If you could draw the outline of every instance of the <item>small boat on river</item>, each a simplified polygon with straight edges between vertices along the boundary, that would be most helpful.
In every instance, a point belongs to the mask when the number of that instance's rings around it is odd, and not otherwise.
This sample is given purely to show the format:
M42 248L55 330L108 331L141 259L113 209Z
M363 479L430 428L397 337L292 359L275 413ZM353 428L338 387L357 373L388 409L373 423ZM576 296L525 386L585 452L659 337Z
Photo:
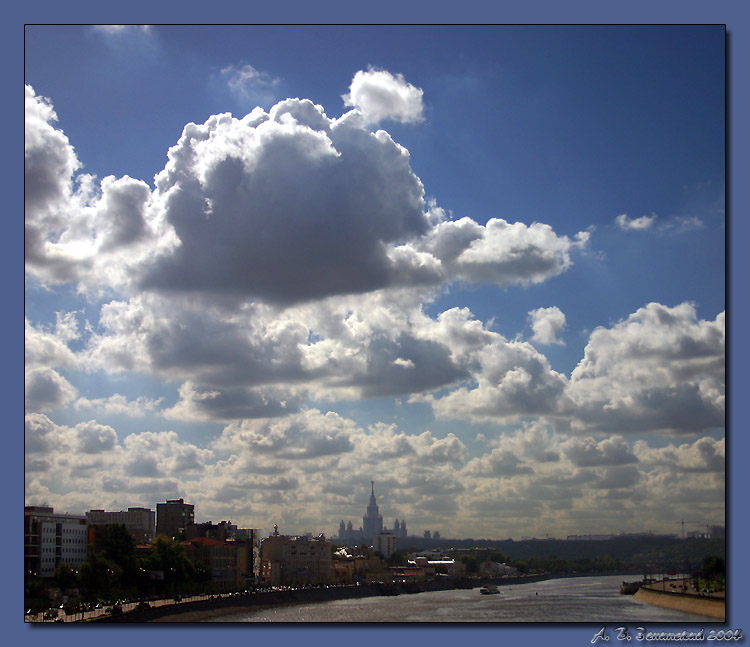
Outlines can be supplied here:
M488 584L480 588L480 593L484 595L494 594L498 594L499 590L497 586L492 584Z

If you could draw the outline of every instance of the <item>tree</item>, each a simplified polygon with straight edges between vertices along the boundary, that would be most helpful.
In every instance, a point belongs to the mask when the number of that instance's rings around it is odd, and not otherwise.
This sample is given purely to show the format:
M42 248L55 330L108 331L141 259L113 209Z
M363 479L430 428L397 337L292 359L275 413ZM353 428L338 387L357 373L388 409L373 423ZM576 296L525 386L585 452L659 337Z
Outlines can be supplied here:
M405 566L408 562L406 556L399 552L395 552L390 555L387 561L389 566Z
M122 571L118 565L104 556L101 552L90 550L79 571L80 582L85 591L85 599L92 601L99 597L109 599L112 592L119 583Z
M192 578L194 582L201 583L207 583L211 581L212 574L210 568L203 562L198 560L193 563L193 573Z
M478 572L479 568L479 563L477 557L473 555L460 555L459 559L466 567L466 573L470 575Z
M106 558L112 561L122 568L131 561L132 561L135 555L135 542L124 524L111 524L107 526L103 544L103 551Z
M55 569L54 574L54 579L58 587L64 592L75 587L77 583L77 573L74 568L65 562L61 562Z
M43 595L45 587L45 584L43 580L39 578L29 579L25 584L25 597L39 597Z
M708 579L720 579L726 576L726 567L724 559L715 555L706 555L702 561L702 568L704 576Z
M525 574L529 572L529 566L527 562L523 560L513 560L512 563L513 566L518 569L518 573Z
M139 570L135 550L135 542L124 524L111 524L107 526L103 542L103 552L105 557L118 566L121 572L120 584L124 587L131 589L139 586Z
M195 570L191 562L184 554L182 546L174 540L160 534L152 544L150 555L143 561L147 570L163 572L164 576L162 587L162 592L173 590L175 586L179 587L195 575Z
M24 592L25 607L33 610L33 611L45 609L49 605L49 599L45 594L45 584L43 580L39 578L34 578L29 580L25 583Z
M356 550L357 555L367 558L371 557L374 554L370 546L365 544L361 544L363 545L358 546Z
M509 559L501 553L496 551L491 551L488 557L489 561L497 563L508 563Z

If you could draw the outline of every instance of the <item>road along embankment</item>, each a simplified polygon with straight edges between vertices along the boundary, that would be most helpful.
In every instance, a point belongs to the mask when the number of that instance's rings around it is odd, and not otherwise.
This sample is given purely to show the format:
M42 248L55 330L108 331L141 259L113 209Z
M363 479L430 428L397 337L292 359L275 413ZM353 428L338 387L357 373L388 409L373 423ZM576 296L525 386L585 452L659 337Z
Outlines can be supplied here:
M147 609L114 615L102 616L92 621L95 622L124 623L169 622L194 622L242 611L257 610L281 605L305 603L338 599L360 598L381 594L378 585L364 585L313 589L305 589L259 592L247 595L219 596L210 599L157 606Z
M184 623L206 621L210 622L212 618L244 611L260 610L280 605L299 604L387 595L444 590L455 588L455 582L448 580L425 581L410 584L387 584L379 583L356 586L332 586L327 588L293 589L252 593L247 595L223 596L211 599L171 604L114 615L101 616L89 622L126 623L174 622ZM499 585L528 583L550 578L546 575L506 578L478 578L470 580L469 589L489 583L494 583Z
M636 599L642 602L653 605L680 611L712 617L724 621L726 612L725 600L707 598L671 592L662 592L641 587L635 594Z

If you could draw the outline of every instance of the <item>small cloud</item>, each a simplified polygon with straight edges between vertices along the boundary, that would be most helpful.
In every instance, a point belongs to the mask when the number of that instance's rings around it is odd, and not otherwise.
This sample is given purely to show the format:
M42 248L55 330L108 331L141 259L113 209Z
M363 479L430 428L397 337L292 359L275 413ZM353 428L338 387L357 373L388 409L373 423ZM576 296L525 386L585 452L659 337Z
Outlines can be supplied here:
M138 32L143 33L147 33L151 30L151 25L95 25L93 30L107 34L121 34Z
M142 417L148 412L156 410L164 398L152 399L142 396L133 401L129 401L123 395L115 394L107 398L91 399L83 397L79 398L73 403L76 410L87 408L92 408L100 410L108 414L115 415L125 415L129 417Z
M627 231L641 231L652 230L659 234L680 234L701 229L704 225L703 221L699 218L695 216L675 216L656 224L657 219L657 215L646 216L642 216L638 218L630 218L625 214L621 214L615 218L616 225L622 230Z
M415 366L414 362L410 359L405 359L399 357L393 361L393 365L400 366L406 368L414 368Z
M366 72L361 70L356 73L352 81L349 94L341 96L346 105L357 108L369 123L375 123L388 119L394 120L403 123L415 123L423 120L422 90L406 82L401 74L393 75L388 71L369 68Z
M221 70L221 76L226 82L234 97L244 102L252 102L266 106L272 104L276 98L275 92L281 82L280 78L273 77L265 72L258 70L249 64L231 65Z
M47 411L59 408L71 402L77 394L76 388L57 372L47 367L39 367L25 371L25 410L32 412Z
M533 332L532 340L541 344L555 344L564 345L564 342L556 337L558 331L562 329L565 325L566 321L564 313L558 307L554 306L547 308L540 308L529 312L529 318Z
M676 216L663 225L662 230L677 233L683 233L700 229L703 227L703 222L700 218L693 216Z
M571 461L577 467L608 466L608 467L624 465L639 462L637 458L623 438L619 436L613 436L598 442L593 437L579 438L573 438L565 442L561 446L563 452Z
M620 229L630 231L644 231L650 229L656 220L656 215L648 216L642 216L638 218L629 219L627 214L622 214L616 217L615 222Z
M77 447L78 451L88 454L96 454L111 451L117 446L117 435L113 428L107 425L98 424L94 420L78 424L74 429L77 440Z

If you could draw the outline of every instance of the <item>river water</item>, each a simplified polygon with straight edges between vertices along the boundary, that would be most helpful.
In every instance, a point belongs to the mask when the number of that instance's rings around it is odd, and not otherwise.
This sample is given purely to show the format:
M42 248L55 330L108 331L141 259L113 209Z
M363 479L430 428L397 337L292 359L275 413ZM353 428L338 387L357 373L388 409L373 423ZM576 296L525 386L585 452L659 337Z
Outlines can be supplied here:
M650 624L666 622L693 623L717 622L713 618L666 609L638 602L633 596L619 594L619 585L623 580L636 579L632 576L608 576L553 579L532 583L499 587L500 593L493 595L481 595L478 588L467 590L451 590L301 604L245 611L212 619L211 622L271 622L290 623L305 622L338 623L347 622L370 623L388 622L411 623L465 622L550 623L633 623Z

